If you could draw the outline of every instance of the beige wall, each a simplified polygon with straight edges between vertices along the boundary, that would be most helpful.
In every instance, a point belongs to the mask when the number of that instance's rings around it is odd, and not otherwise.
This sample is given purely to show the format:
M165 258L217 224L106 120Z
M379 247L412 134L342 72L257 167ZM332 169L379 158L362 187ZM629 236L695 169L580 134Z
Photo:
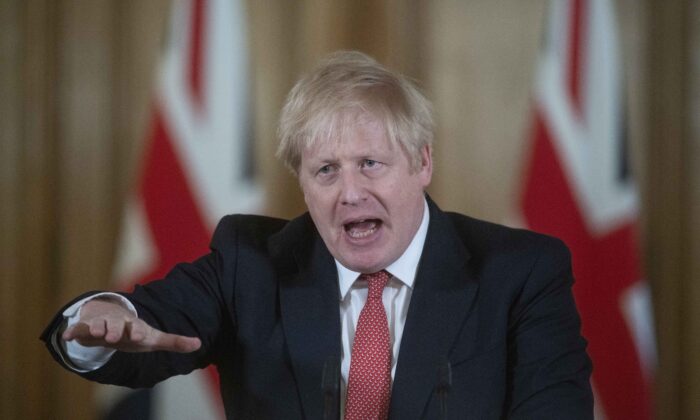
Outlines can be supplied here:
M107 286L124 195L132 183L146 129L151 85L170 0L0 0L0 262L5 270L0 285L0 329L8 339L0 340L0 419L93 418L93 408L77 403L91 400L92 386L60 370L35 339L46 321L65 299L83 290ZM435 105L437 120L436 173L430 193L446 208L501 222L511 217L526 146L534 65L545 13L546 0L476 0L470 1L374 0L248 0L249 10L257 160L268 195L266 213L291 217L304 209L296 184L273 157L275 122L282 99L298 75L325 53L340 48L358 48L418 79ZM643 231L646 267L655 294L660 341L659 419L692 419L700 412L700 358L700 287L696 284L700 247L699 192L700 132L695 121L699 101L697 45L697 1L617 0L628 86L634 166L643 191Z
M464 212L494 221L503 222L514 205L513 199L517 196L517 178L520 173L530 120L530 92L534 75L536 54L544 22L546 1L512 2L483 2L434 2L429 21L426 81L434 99L437 118L436 175L432 193L444 207Z
M0 347L0 419L67 419L94 418L93 385L60 371L38 340L42 328L63 301L87 289L104 288L108 284L124 194L129 187L145 128L154 64L169 1L50 0L2 1L0 5L0 140L0 261L4 270L0 287L0 325L3 335Z

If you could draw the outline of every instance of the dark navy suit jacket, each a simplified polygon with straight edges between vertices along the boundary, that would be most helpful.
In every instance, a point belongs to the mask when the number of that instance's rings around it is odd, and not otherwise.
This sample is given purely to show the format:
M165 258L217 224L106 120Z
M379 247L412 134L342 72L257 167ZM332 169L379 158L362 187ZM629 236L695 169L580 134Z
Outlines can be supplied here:
M527 231L512 229L443 211L429 200L430 222L425 245L418 268L393 382L390 418L395 419L440 418L439 400L435 391L440 367L447 357L452 368L452 385L447 397L448 417L458 419L592 419L591 367L571 289L573 282L569 252L560 240ZM127 296L135 305L141 318L160 330L202 338L202 348L191 355L162 352L132 354L117 352L103 368L80 375L95 381L135 387L148 387L164 379L215 363L220 374L222 394L228 418L275 419L318 419L323 417L322 370L328 357L340 357L339 289L335 264L308 214L291 221L255 216L227 216L219 223L211 243L211 253L191 263L178 265L163 279L138 288ZM42 336L47 343L63 319L59 312ZM61 362L52 345L49 350Z

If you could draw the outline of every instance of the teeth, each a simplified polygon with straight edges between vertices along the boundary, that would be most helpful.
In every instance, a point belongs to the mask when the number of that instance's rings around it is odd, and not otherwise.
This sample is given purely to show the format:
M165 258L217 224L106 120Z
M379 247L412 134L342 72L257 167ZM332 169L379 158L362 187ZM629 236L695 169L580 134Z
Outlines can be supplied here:
M364 220L359 222L352 227L347 231L350 237L357 239L361 239L369 236L373 234L377 229L376 222L371 222L369 226L365 229L358 229L357 227L359 223L364 223Z
M349 233L350 236L357 239L364 238L370 235L376 231L376 227L373 227L369 229L364 231L357 231L353 229Z

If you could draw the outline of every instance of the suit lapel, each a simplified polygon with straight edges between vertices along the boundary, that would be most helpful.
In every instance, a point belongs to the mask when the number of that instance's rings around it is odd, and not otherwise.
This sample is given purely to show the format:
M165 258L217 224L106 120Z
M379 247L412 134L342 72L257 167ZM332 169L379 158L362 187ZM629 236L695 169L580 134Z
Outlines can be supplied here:
M429 200L430 224L417 274L401 345L393 386L390 412L393 419L406 419L419 418L430 398L437 379L439 364L447 355L471 309L478 287L476 279L469 274L467 264L470 255L460 240L447 216ZM297 379L300 398L306 418L322 418L323 402L321 388L323 365L329 357L340 357L340 339L339 294L337 272L333 259L317 233L308 214L291 222L277 235L270 239L269 247L280 279L280 297L281 315L293 370Z
M280 278L280 300L282 323L288 345L291 362L297 381L305 418L322 418L323 402L321 388L324 362L331 357L340 358L340 341L339 293L336 267L332 257L316 232L312 222L307 215L291 222L273 241L270 246Z
M466 262L469 258L468 252L457 235L448 217L443 213L429 200L431 218L425 245L417 273L401 344L393 386L390 412L393 419L404 419L419 418L423 412L436 384L440 362L444 361L470 310L478 289L477 281L468 273Z

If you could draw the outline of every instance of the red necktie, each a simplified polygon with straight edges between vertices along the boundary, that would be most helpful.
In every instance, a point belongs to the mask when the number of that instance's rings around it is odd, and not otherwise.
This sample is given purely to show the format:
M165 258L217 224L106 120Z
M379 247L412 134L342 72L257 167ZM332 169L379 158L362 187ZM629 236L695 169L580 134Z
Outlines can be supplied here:
M346 403L345 420L382 420L387 419L388 415L391 390L391 364L392 354L387 319L382 300L382 293L390 277L386 270L371 274L364 274L359 278L368 281L368 293L367 300L359 316L352 350Z

